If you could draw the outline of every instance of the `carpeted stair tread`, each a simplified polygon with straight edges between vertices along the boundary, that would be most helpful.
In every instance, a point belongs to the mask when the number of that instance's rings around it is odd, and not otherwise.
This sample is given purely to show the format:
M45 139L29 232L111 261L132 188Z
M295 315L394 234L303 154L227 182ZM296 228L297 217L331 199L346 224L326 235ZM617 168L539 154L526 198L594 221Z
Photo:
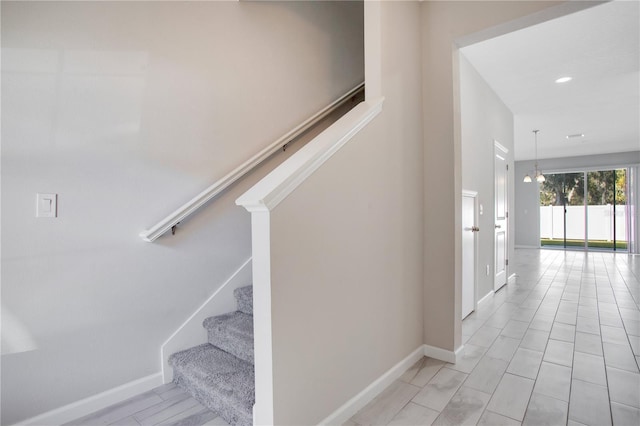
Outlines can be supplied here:
M249 315L253 315L253 298L252 285L249 286L241 287L234 290L234 295L237 301L238 310L245 313Z
M252 410L255 400L254 369L253 365L207 343L170 355L169 362L174 371L174 382L192 394L195 399L219 415L227 422L232 425L253 425Z
M203 326L207 329L209 343L239 358L252 364L254 363L254 353L253 316L239 311L208 318L203 322Z

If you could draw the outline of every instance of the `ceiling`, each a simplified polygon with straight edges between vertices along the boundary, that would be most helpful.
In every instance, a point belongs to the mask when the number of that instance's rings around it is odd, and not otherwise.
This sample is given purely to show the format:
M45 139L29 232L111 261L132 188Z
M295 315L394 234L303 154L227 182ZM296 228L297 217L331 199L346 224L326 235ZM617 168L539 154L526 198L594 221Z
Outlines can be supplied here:
M533 129L538 129L538 158L550 158L640 150L640 1L613 1L466 47L460 50L514 114L515 141L514 154L516 161L533 159L535 155ZM572 76L571 81L559 84L554 81L562 76ZM584 137L567 139L566 135L584 134Z

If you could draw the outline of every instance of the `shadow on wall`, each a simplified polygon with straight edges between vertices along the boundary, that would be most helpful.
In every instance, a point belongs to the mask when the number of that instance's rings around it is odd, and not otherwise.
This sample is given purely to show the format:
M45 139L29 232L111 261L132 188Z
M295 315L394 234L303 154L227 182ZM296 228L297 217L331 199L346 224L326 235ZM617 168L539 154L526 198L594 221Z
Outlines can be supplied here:
M163 237L153 244L144 243L137 235L266 146L363 80L362 37L352 42L358 23L348 22L343 9L359 6L310 2L301 6L250 2L8 2L2 4L2 279L3 339L15 339L2 358L2 424L11 424L158 372L160 344L251 255L249 214L233 202L272 167L297 150L296 144L227 191L179 227L177 235ZM35 217L35 193L58 193L58 217L43 219ZM332 28L332 36L318 29ZM358 46L359 55L349 50Z
M268 2L271 9L278 8L289 11L292 18L304 19L308 26L308 30L317 32L319 37L325 38L325 44L324 48L330 51L338 52L338 55L333 55L330 62L316 62L316 66L321 67L331 76L335 79L341 79L344 75L345 70L344 63L350 63L359 64L360 69L364 70L364 0L346 1L339 0L337 1L324 1L325 5L334 11L330 14L319 15L317 8L313 6L313 2L299 1L290 1ZM293 67L301 66L294 57L287 65ZM258 2L255 11L258 17L267 10L260 10L260 2ZM291 32L287 27L279 29L290 38ZM340 28L345 28L348 34L344 33ZM354 85L359 82L354 81Z
M2 334L1 341L2 355L31 351L37 349L38 345L28 329L22 321L14 315L4 306L2 306Z

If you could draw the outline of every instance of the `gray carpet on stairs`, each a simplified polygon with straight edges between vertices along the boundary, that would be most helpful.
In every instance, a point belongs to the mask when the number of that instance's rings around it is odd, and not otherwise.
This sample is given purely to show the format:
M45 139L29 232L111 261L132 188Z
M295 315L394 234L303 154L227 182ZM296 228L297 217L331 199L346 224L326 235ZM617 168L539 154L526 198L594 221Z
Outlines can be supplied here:
M253 424L252 413L255 398L253 316L253 303L252 286L246 286L234 290L238 311L206 319L202 325L207 329L209 342L174 354L169 357L169 363L173 368L174 382L191 394L198 401L216 413L231 425L249 426Z
M255 381L253 365L207 343L171 355L169 362L174 370L174 380L178 385L192 394L194 398L219 415L231 425L249 426L253 424L252 417L252 410L255 400Z
M254 363L254 353L253 316L239 311L235 312L208 318L203 322L203 326L207 329L209 343L239 358L252 364Z
M234 290L234 296L236 297L237 301L238 310L247 314L253 315L253 299L252 286L244 286L246 287L241 287Z

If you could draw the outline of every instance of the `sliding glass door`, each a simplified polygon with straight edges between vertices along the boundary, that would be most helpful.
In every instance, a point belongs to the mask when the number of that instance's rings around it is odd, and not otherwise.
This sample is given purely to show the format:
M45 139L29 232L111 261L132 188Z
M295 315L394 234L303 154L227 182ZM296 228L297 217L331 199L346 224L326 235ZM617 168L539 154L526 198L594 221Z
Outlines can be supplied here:
M541 247L557 247L614 250L628 250L629 218L627 199L627 179L628 173L627 169L615 169L584 172L554 173L545 174L546 180L540 184L540 229Z
M585 217L584 194L584 173L558 173L556 174L545 174L546 180L540 184L540 234L542 246L579 247L585 247Z
M597 249L628 250L628 217L626 181L627 175L627 169L593 171L587 173L588 209L588 247Z

